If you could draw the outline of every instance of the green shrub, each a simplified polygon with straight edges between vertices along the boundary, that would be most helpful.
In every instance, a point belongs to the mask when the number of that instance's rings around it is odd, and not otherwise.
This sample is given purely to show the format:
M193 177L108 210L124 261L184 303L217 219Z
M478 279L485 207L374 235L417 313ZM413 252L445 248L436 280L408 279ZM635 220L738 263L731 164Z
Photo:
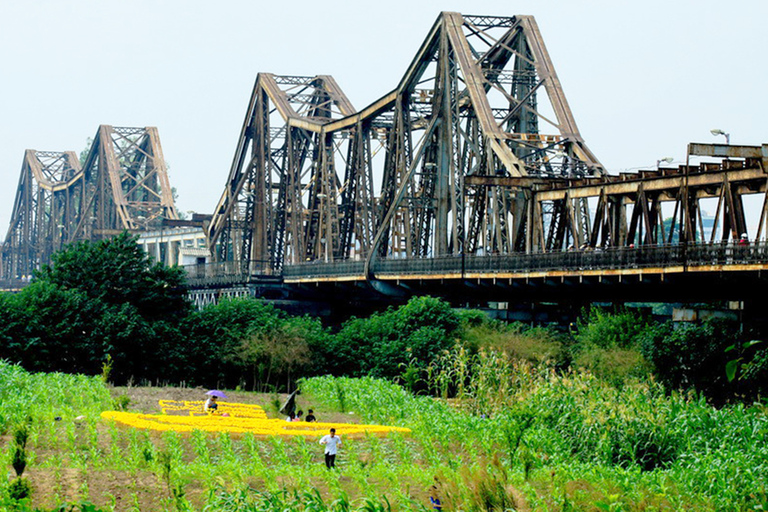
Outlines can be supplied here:
M129 396L125 394L121 394L115 398L113 402L115 410L122 411L127 410L130 404L131 400Z
M572 364L577 368L585 368L603 380L616 385L621 385L629 380L638 378L642 379L649 378L652 374L652 365L648 362L639 349L615 347L605 349L596 347L585 347L575 355Z
M629 379L649 377L652 369L640 347L644 334L652 325L640 314L627 309L608 310L598 307L592 307L577 321L577 331L574 335L574 343L571 347L572 365L577 368L583 368L616 385L620 385Z
M17 477L21 477L26 467L26 451L25 447L20 445L14 444L12 448L12 466L17 476Z
M639 341L644 332L649 328L649 322L642 315L627 309L619 309L612 311L597 307L591 307L577 322L577 332L574 337L576 342L576 349L580 350L586 347L596 347L605 349L616 348L630 348L639 346Z
M328 374L355 376L369 375L391 379L400 377L404 371L413 372L413 368L417 368L419 373L426 371L427 366L443 351L453 345L461 324L459 316L447 302L430 297L416 297L400 308L388 310L365 319L354 318L346 322L338 333L330 339L325 349L328 354Z
M688 323L676 324L669 322L658 325L644 333L641 344L643 354L653 363L657 377L671 389L697 389L712 398L724 397L732 386L729 386L725 369L728 357L725 351L727 347L737 342L737 327L727 322L718 319L699 324Z
M8 487L8 496L13 500L19 501L20 500L31 497L33 489L29 481L25 478L19 476L11 481Z
M535 364L547 362L560 366L564 365L566 361L566 351L564 350L563 335L551 328L543 327L529 327L519 322L509 323L493 320L464 328L463 342L472 352L482 349L491 349L500 351L505 353L510 357L531 362Z

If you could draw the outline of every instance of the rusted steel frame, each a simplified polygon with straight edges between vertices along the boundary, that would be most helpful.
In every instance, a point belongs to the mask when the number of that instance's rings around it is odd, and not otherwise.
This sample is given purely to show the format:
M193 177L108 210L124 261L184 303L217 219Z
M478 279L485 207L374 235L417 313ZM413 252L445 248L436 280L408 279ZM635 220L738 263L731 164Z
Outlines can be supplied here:
M643 191L643 199L639 206L641 209L644 244L648 244L652 245L658 242L654 238L654 228L650 212L652 208L649 207L649 202L653 201L652 197Z
M600 241L605 243L605 216L607 209L605 192L604 192L599 195L595 210L593 223L588 242L591 247L598 247L598 237L601 232L603 233L603 240Z
M556 240L561 239L561 235L565 221L566 210L565 206L568 196L565 197L565 198L553 201L551 206L548 232L544 249L547 251L553 251L557 245ZM542 208L542 213L544 213L544 208ZM542 225L544 220L542 216Z
M355 114L356 110L346 95L332 76L328 75L319 75L316 77L322 80L323 89L329 94L334 103L336 103L340 111L343 116L350 116Z
M662 207L662 201L658 195L654 195L651 200L651 206L649 214L649 228L652 238L654 244L664 243L665 235L664 233L663 222L664 221Z
M768 187L766 187L766 191L763 198L763 205L761 209L761 213L757 232L755 236L756 241L760 240L763 233L764 228L768 218ZM768 146L763 146L767 149L768 149ZM766 152L768 155L768 151Z
M82 173L76 155L72 152L42 152L26 149L7 235L2 247L2 262L0 274L13 278L24 275L29 275L43 264L48 263L53 252L61 248L74 221L76 214L73 197L77 192Z
M481 133L475 116L470 116L466 122L466 131L464 137L463 166L466 170L466 174L462 178L462 190L461 194L469 210L466 233L466 238L463 243L463 251L467 253L475 253L479 245L479 237L488 232L484 224L486 215L489 210L486 203L488 195L487 187L474 187L470 188L467 184L467 176L474 174L485 174L488 170L488 163L489 155L483 153L479 139ZM473 160L478 163L472 165Z
M503 68L511 56L517 53L510 46L511 40L515 38L520 29L520 21L519 17L515 17L511 18L512 22L507 31L498 39L493 38L486 30L482 30L473 23L471 16L462 16L464 24L471 32L489 46L483 56L482 62L487 64L493 68L499 67ZM486 28L498 28L493 25ZM521 55L517 54L521 58L527 58Z
M97 161L98 168L97 172L99 176L105 176L108 180L119 221L128 229L136 229L127 209L125 195L121 184L120 169L111 135L113 131L113 126L101 125L98 130L94 145L100 147L100 157ZM99 192L100 207L97 221L99 229L114 229L112 219L108 219L110 211L108 207L109 199L106 184L102 181Z
M267 91L262 89L256 92L258 101L254 105L249 121L250 134L251 158L241 175L241 183L232 198L235 203L230 209L230 215L237 215L240 204L244 202L244 215L242 228L233 233L230 225L230 238L237 237L232 248L234 260L240 262L240 271L244 272L249 261L268 261L270 268L280 268L282 261L271 252L277 243L277 233L282 231L275 216L276 210L273 200L273 184L272 177L276 167L273 155L273 139L270 120L270 99Z
M147 135L148 143L153 149L151 157L153 161L153 166L161 188L160 197L160 204L165 208L164 217L172 219L179 218L173 199L173 194L160 141L158 129L155 127L147 127ZM162 171L158 172L158 167L162 167Z
M435 116L430 120L423 138L417 149L394 197L392 202L390 203L382 221L380 222L380 226L387 226L397 210L400 203L406 191L415 171L430 137L431 137L437 126L439 117ZM365 271L365 275L371 275L371 263L380 243L385 235L385 231L380 227L375 236L372 245L371 251L366 260Z
M574 200L576 202L575 215L575 227L574 232L578 234L577 242L579 245L584 242L591 239L589 212L589 206L587 198L579 198Z
M62 191L71 187L75 183L82 178L82 170L76 154L72 151L62 152L59 153L65 161L65 165L71 168L75 171L73 175L67 179L62 181L53 179L45 175L43 168L36 155L41 152L34 150L25 150L25 160L29 163L32 176L39 187L54 192Z
M741 234L746 231L746 224L741 199L741 195L735 192L726 177L726 180L723 185L725 189L725 206L728 216L723 218L727 221L727 225L730 232L730 238L738 240ZM728 240L728 235L725 231L726 222L724 224L723 241Z
M120 181L122 186L126 212L135 226L146 226L157 219L167 218L172 219L177 217L159 138L156 127L148 127L139 132L134 131L129 134L122 134L116 129L112 136L113 145L116 145L116 136L125 141L127 145L120 148L120 154L117 161L121 163L118 167ZM139 214L143 214L145 220L139 219ZM132 140L128 135L138 136Z
M511 231L511 238L508 252L528 252L526 232L530 229L529 216L528 218L529 205L531 201L531 195L530 190L526 189L515 189L517 190L505 191L505 193L510 195L514 194L514 197L509 198L510 203L514 204L513 211L513 223L510 227Z
M490 147L507 169L514 176L522 176L526 174L524 167L517 157L510 150L504 142L505 138L502 131L496 123L484 88L485 78L480 68L472 57L470 47L462 30L463 19L459 13L443 13L443 24L448 36L448 41L454 49L459 66L463 73L465 85L483 133Z
M338 220L338 214L336 210L336 199L338 195L337 183L333 158L332 135L321 133L317 141L319 161L314 162L313 167L314 171L310 181L309 207L308 209L309 217L305 227L307 245L305 249L306 258L313 260L319 260L332 261L336 251L333 250L334 244L338 244L338 228L336 224Z
M395 89L359 112L341 119L331 121L321 127L315 124L304 126L300 124L300 120L291 119L290 125L318 131L322 129L328 132L332 132L350 128L365 120L372 120L384 112L394 109L395 102L400 98L399 91Z
M637 189L638 184L642 183L646 192L662 192L677 189L686 181L686 175L681 174L674 176L663 176L627 181L612 181L594 185L574 186L569 187L564 183L558 188L547 190L538 190L536 193L538 200L551 200L563 198L566 192L573 197L595 197L604 189L608 195L619 195L631 193ZM688 185L693 188L703 188L721 184L725 174L728 174L730 183L737 183L756 180L765 181L765 174L759 169L744 169L742 170L704 172L687 176Z
M26 150L23 162L9 228L3 247L3 278L19 278L27 274L34 268L33 239L34 228L33 221L33 213L35 208L33 172L32 167L38 165L34 162L34 150Z
M632 214L628 231L627 238L630 243L635 243L639 244L648 243L650 241L642 239L639 235L643 232L641 220L644 218L644 205L647 203L642 185L641 183L637 190L632 211Z
M433 109L433 114L442 117L435 134L436 153L432 159L434 167L432 171L426 170L423 175L427 182L422 191L425 203L422 210L420 252L423 257L431 253L435 256L442 256L448 254L448 223L449 209L454 211L449 182L453 174L458 171L454 161L455 149L453 144L455 123L458 119L457 92L457 72L455 59L455 51L449 44L448 30L441 30L440 37L439 59L437 68ZM434 233L432 242L431 237L432 218L434 221ZM427 205L426 201L434 201L434 205ZM425 165L429 158L424 158Z
M244 182L243 175L249 171L243 167L247 152L248 145L252 139L251 126L257 103L263 93L260 86L263 75L259 74L256 79L246 112L236 148L234 157L226 183L224 192L215 209L208 229L207 238L209 246L209 250L213 251L221 236L225 233L227 220L231 213ZM225 254L220 255L226 258Z
M761 146L734 145L728 144L717 144L689 143L687 153L690 156L704 156L726 158L753 159L761 161L763 170L768 172L768 143Z
M573 199L566 202L567 214L566 221L567 219L566 229L560 242L559 249L563 250L567 248L568 236L576 244L581 245L588 237L583 232L579 217L579 211L582 207L581 203L583 199Z
M343 258L348 258L354 249L353 244L360 244L360 250L357 254L367 254L372 236L373 226L372 207L373 191L370 146L371 133L370 120L359 124L351 130L351 141L348 148L348 155L343 184L340 211L340 236L341 244L339 250Z
M403 233L395 228L396 223L405 226L410 223L410 219L402 217L408 214L407 209L401 212L395 218L395 213L389 214L390 210L398 209L397 191L402 187L412 187L407 176L407 172L412 166L411 130L408 96L403 94L395 103L394 120L393 126L389 131L380 198L376 232L372 244L371 251L381 250L383 255L387 254L388 248L393 251L401 249L400 242L395 242ZM411 255L410 236L404 238L406 252ZM390 240L388 245L381 245L377 238ZM426 134L423 141L427 141Z
M540 80L519 100L513 96L508 94L502 87L494 86L497 90L501 91L510 102L515 104L513 108L511 108L507 114L497 125L502 126L507 123L520 112L524 108L528 109L528 101L534 96L538 90L545 82L544 80ZM538 115L538 112L534 110L533 113Z
M531 225L533 226L531 240L528 244L528 252L543 252L547 248L544 231L544 225L543 221L544 217L544 208L542 202L536 200L533 197L530 203L533 208L533 212Z
M398 97L411 93L416 88L416 83L424 72L428 65L432 56L436 52L439 41L437 36L443 28L443 23L445 12L437 18L417 52L395 90Z
M669 232L667 236L666 243L671 245L674 236L676 226L683 224L679 217L682 216L682 210L681 205L684 198L684 188L682 184L678 191L674 206L674 210L671 217L672 221L671 223ZM679 227L678 232L679 234Z
M583 141L566 98L563 92L562 87L543 40L537 24L532 16L520 16L521 25L525 34L528 45L535 58L534 64L536 68L538 76L545 80L545 87L554 110L562 133L567 137L572 140L579 157L589 165L597 174L604 174L603 167Z

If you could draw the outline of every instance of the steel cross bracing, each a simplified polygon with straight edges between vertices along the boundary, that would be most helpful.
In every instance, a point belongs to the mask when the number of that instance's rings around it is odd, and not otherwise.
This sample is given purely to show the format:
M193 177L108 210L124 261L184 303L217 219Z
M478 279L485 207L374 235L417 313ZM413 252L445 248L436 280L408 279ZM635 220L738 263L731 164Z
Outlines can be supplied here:
M177 219L171 188L157 130L153 127L139 128L123 128L101 125L82 166L73 152L46 152L31 150L26 151L8 233L2 247L2 261L0 272L5 280L31 275L32 271L49 262L51 254L67 243L78 240L94 240L112 236L125 230L134 231L157 227L166 219Z
M447 12L440 15L396 89L357 112L331 76L297 77L259 73L248 107L225 190L213 214L208 243L220 261L237 261L243 272L278 272L285 266L310 261L370 260L377 258L419 258L472 253L532 250L531 188L472 183L468 178L577 178L603 176L603 168L582 139L534 19L529 16L502 17L470 16ZM584 203L576 211L585 212Z

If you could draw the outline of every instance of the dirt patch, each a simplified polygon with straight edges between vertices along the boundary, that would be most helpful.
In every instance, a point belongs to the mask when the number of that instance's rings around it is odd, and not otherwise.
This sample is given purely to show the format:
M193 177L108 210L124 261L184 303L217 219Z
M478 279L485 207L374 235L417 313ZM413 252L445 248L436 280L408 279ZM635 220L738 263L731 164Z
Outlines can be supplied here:
M162 502L167 496L167 491L164 486L153 473L144 471L137 472L104 470L96 471L67 468L32 468L23 475L28 478L34 490L33 495L34 503L36 507L53 508L61 500L73 502L87 500L101 508L113 509L117 512L132 510L162 510Z

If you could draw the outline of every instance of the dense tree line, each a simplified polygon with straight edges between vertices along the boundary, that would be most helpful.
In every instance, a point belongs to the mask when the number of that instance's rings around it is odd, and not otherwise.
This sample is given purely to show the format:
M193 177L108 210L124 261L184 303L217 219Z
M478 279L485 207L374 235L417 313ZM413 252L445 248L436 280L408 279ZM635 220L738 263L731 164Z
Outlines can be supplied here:
M375 315L368 319L352 319L333 335L317 318L289 316L263 302L249 299L228 300L196 312L184 296L182 268L167 268L150 260L136 243L136 239L126 233L110 240L77 243L52 256L52 263L36 273L32 283L17 294L0 294L0 347L3 358L32 370L96 374L103 372L105 363L110 367L110 379L116 383L161 382L254 389L287 388L297 377L330 373L349 375L371 374L393 378L399 374L401 364L417 359L424 366L437 352L451 346L459 324L458 315L444 302L429 298L418 298L401 308Z
M722 321L680 325L659 323L628 309L608 310L597 308L586 310L573 332L492 321L477 311L455 311L448 303L431 297L415 297L405 305L361 318L351 318L332 332L316 318L290 316L263 302L250 299L227 300L199 311L193 309L185 297L183 270L155 264L137 245L135 237L125 234L108 241L77 243L54 255L51 263L36 274L31 284L17 294L0 294L0 356L30 370L96 374L108 371L110 380L116 384L150 382L264 390L291 388L299 377L328 374L343 376L370 375L398 380L415 391L423 391L427 375L435 370L444 352L457 347L470 352L493 350L511 357L551 366L558 371L583 367L619 386L629 378L655 378L673 389L695 389L718 401L763 393L768 372L768 353L757 334Z

